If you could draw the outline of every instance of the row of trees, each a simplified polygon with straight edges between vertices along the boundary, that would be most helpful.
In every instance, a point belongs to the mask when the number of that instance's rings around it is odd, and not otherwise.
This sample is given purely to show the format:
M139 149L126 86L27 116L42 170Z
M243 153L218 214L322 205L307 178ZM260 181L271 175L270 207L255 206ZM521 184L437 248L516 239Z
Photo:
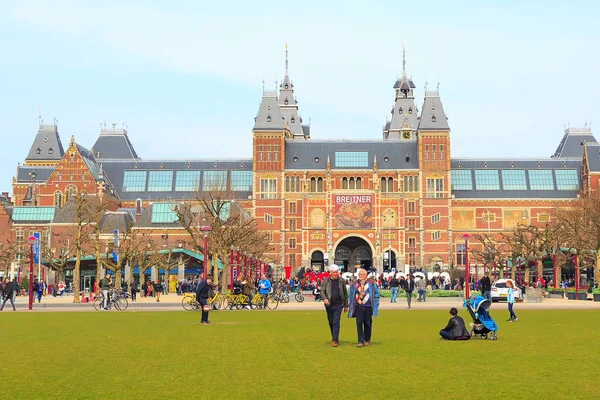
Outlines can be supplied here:
M476 234L475 239L477 244L470 249L476 260L489 266L494 265L505 266L509 260L514 267L520 260L523 266L534 264L540 273L542 269L542 261L549 257L556 257L556 265L572 264L574 255L578 254L578 267L589 267L594 266L594 276L597 281L600 276L600 196L594 192L585 196L580 197L567 207L555 208L548 221L542 224L525 224L519 225L509 232Z
M61 211L61 218L70 221L56 227L48 241L41 240L40 252L43 263L55 271L57 280L64 280L65 271L73 269L74 302L79 303L81 259L94 257L96 265L96 277L100 277L102 267L115 272L115 285L120 287L122 272L126 265L139 267L141 284L144 280L144 272L151 267L169 270L181 263L185 263L188 258L180 254L175 256L174 249L186 248L204 254L204 236L208 235L209 264L211 259L215 260L213 273L218 281L218 259L224 266L221 277L224 282L230 282L229 253L232 248L238 248L259 259L268 251L269 242L266 234L259 232L254 218L235 202L232 192L221 190L217 184L213 190L197 194L195 200L175 204L172 210L176 216L173 226L170 230L148 228L138 229L132 220L130 229L120 229L115 243L111 218L116 221L120 217L108 211L117 209L115 199L80 193L71 195ZM12 241L0 244L0 261L4 266L5 274L19 251L28 261L29 251L23 251L24 244Z

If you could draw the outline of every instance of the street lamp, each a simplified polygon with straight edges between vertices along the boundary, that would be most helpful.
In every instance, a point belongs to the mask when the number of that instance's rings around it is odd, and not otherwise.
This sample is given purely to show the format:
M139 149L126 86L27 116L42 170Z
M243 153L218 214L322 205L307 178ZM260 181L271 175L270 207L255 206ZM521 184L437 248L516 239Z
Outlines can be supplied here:
M465 241L465 292L464 290L465 295L465 299L468 299L470 296L469 266L468 253L468 243L471 237L472 236L467 233L466 233L462 236Z
M33 300L33 247L35 243L36 245L37 239L35 236L29 236L28 240L30 247L30 259L29 282L29 290L28 294L29 300L28 306L29 310L32 310Z
M206 280L207 276L207 270L208 250L207 252L208 244L208 235L211 231L211 230L210 226L204 225L201 229L204 235L204 252L203 256L204 260L203 265L203 279ZM203 221L206 222L205 218Z

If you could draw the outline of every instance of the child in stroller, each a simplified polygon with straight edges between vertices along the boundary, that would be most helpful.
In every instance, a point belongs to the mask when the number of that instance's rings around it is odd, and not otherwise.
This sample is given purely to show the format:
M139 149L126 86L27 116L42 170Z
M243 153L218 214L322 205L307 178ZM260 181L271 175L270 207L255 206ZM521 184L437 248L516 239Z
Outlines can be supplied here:
M471 336L476 335L480 336L483 339L487 339L489 333L491 340L497 340L497 334L498 328L489 313L489 309L491 306L491 301L481 296L474 296L464 301L464 306L469 312L474 322L470 324L471 329L470 330Z

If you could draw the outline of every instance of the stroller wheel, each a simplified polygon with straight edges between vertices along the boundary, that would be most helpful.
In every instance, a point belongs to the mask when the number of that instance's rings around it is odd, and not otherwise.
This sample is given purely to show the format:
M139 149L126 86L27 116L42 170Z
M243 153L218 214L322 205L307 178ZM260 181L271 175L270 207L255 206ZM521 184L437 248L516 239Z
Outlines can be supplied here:
M497 340L497 332L493 332L491 335L491 340Z
M481 334L481 338L484 340L486 340L488 337L487 333L483 333L485 334Z

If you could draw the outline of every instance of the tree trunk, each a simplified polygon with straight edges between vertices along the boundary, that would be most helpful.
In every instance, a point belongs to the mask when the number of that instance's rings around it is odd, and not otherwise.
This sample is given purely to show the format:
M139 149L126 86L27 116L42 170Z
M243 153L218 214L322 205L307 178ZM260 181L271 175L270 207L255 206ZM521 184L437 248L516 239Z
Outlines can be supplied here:
M537 270L538 274L537 275L539 281L543 276L543 263L541 259L538 259L536 265ZM536 284L538 283L537 281Z
M97 241L96 252L95 257L96 255L96 261L97 265L96 270L95 289L94 293L97 294L99 293L99 282L101 278L101 273L102 263L100 253L99 241Z
M80 267L81 261L80 256L80 252L78 251L76 258L74 271L73 276L73 282L74 298L73 303L80 303L79 289L80 285Z
M119 260L118 258L117 264L115 268L115 276L116 274L115 281L115 288L120 288L122 279L121 280L122 272L122 262L121 255L119 255Z

